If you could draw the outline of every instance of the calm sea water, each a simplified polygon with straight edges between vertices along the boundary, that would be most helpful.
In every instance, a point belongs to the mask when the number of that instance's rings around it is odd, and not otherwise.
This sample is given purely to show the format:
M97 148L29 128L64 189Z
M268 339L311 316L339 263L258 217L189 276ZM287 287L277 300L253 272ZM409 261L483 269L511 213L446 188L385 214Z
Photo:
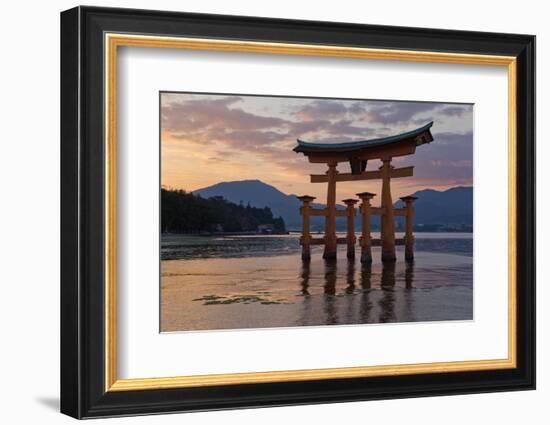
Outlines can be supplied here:
M301 248L299 244L299 234L281 235L207 236L197 236L170 234L163 234L161 240L161 260L208 258L217 258L224 257L229 258L286 255L301 252ZM472 233L415 233L415 250L426 252L440 252L472 256L473 248ZM373 232L372 238L380 238L379 234ZM403 237L398 232L395 237ZM345 237L343 233L337 236Z
M449 233L415 233L415 261L410 265L403 260L403 247L397 247L397 263L382 264L380 260L380 248L373 248L373 264L363 265L358 261L349 261L345 256L345 247L340 245L338 261L329 262L322 260L322 246L313 247L311 263L303 263L300 258L299 235L203 237L199 236L163 235L161 249L161 331L167 332L176 331L361 324L373 323L466 320L473 320L473 234Z

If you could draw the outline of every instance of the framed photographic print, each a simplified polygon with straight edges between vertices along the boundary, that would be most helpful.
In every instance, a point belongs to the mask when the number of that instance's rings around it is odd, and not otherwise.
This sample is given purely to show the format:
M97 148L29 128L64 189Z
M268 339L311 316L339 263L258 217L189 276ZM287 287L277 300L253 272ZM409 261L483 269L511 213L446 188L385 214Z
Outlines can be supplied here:
M78 418L530 389L535 386L534 78L535 36L119 9L79 7L61 13L61 160L62 166L61 411Z

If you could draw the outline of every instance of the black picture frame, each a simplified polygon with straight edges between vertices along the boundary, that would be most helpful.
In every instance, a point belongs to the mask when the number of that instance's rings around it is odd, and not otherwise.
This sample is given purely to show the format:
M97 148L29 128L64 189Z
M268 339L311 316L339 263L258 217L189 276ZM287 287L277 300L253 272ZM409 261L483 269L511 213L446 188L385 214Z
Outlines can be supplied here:
M88 7L78 7L61 12L61 413L80 418L305 404L535 389L535 36L382 26L153 11ZM512 369L288 382L111 392L105 392L104 291L104 203L105 173L103 137L104 133L104 36L106 32L130 33L289 43L513 56L517 59L517 367Z

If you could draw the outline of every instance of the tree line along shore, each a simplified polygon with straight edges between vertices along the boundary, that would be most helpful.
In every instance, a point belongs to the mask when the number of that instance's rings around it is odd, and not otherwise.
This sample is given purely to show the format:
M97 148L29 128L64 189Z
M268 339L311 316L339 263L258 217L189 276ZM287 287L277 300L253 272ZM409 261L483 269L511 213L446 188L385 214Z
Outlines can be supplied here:
M269 207L259 208L248 205L232 203L220 196L205 198L185 191L161 188L161 228L163 233L207 234L218 233L225 233L229 234L242 233L277 234L286 233L286 226L282 217L275 217Z

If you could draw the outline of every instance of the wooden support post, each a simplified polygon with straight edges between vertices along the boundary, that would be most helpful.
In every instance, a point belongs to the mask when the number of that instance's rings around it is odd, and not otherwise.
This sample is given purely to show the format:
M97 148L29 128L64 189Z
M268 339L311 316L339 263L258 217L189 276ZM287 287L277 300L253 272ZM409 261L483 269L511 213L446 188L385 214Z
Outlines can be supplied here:
M342 201L347 207L347 233L346 237L347 241L347 259L355 259L355 248L356 240L354 227L355 215L355 204L359 201L354 199L346 199Z
M328 181L327 196L327 213L325 221L325 244L323 258L326 259L336 259L337 251L336 224L336 182L338 171L336 170L337 162L329 162L328 165L327 177Z
M297 197L302 203L300 210L302 216L303 226L302 237L300 238L300 242L302 246L302 260L309 261L311 257L310 244L311 244L310 227L310 221L311 209L310 204L316 197L305 195L303 196Z
M390 263L383 264L381 276L381 282L380 286L383 288L387 288L394 287L396 282L395 276L396 268L396 262L388 262Z
M367 263L362 263L361 268L361 287L364 289L369 289L371 288L372 280L371 282L372 274L372 266L371 262L365 262ZM369 292L364 290L363 295L365 296Z
M382 193L381 206L384 212L381 218L382 260L384 262L392 262L396 261L395 248L395 229L393 203L391 195L391 173L392 169L391 164L391 158L383 158L382 160L383 164L381 168L382 174Z
M405 274L405 287L410 290L413 286L414 280L414 262L411 261L406 263Z
M360 238L361 254L361 263L371 263L372 261L371 247L370 220L370 208L371 210L370 200L376 195L368 192L363 192L357 194L362 201L360 208L362 228L362 234Z
M302 290L301 291L302 295L307 296L311 295L310 294L309 289L308 291L311 273L310 266L310 262L305 260L302 264L301 276L301 286Z
M407 196L399 198L405 203L406 216L405 235L405 260L411 263L414 259L414 247L413 224L413 213L414 215L413 202L418 198L411 196Z

